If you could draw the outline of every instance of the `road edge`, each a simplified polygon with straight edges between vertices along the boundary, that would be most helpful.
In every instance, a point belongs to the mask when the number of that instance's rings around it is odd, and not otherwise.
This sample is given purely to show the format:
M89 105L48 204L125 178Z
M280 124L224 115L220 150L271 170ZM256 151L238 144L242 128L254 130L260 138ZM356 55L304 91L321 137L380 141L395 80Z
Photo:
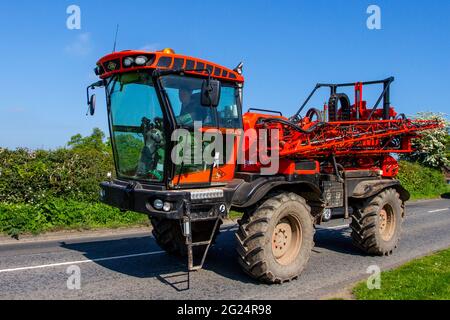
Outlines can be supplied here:
M32 243L38 243L60 241L84 240L94 238L102 238L139 235L146 235L150 236L152 229L151 225L138 226L117 228L105 228L89 230L66 230L50 232L38 235L32 235L28 234L21 236L18 240L6 235L0 235L0 246L5 245L16 245ZM237 223L233 220L224 220L223 228L231 226Z

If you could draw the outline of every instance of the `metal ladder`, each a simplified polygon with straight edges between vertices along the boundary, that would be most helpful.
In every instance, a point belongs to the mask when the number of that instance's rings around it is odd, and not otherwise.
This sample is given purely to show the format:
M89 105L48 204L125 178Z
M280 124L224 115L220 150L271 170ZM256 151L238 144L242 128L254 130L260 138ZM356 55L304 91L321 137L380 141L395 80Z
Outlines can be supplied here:
M216 221L209 240L205 241L197 242L193 242L191 223L191 220L189 216L186 216L183 222L183 229L184 235L186 239L187 254L188 260L188 272L197 271L202 269L206 258L214 238L220 220L220 216L217 217ZM194 259L193 248L203 246L205 247L200 264L196 265L194 263Z

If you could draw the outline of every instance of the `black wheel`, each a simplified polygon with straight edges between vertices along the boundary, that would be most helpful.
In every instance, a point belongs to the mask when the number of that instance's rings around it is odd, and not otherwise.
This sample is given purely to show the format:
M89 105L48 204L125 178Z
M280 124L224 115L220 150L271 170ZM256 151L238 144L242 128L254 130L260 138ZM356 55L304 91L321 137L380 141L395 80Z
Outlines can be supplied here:
M151 220L153 228L152 233L155 239L157 244L165 251L170 254L179 255L186 255L185 237L183 235L179 221L173 220L155 218Z
M293 193L283 193L274 196L265 201L253 212L247 215L239 222L240 227L237 233L237 249L239 256L239 261L244 271L252 277L266 283L281 283L290 281L298 277L305 267L310 257L311 251L314 245L313 239L314 233L313 219L310 213L310 208L303 198Z
M187 250L185 242L186 241L179 221L166 219L153 218L151 221L153 228L152 233L158 245L167 253L179 256L187 256ZM193 242L197 242L206 241L210 238L215 221L192 222L192 230ZM220 233L220 226L224 222L220 221L214 236L212 245L214 243ZM200 253L202 247L194 247L194 254Z
M354 208L351 225L353 242L359 248L368 254L377 255L391 255L398 244L400 237L403 219L404 205L398 193L395 189L388 189L369 199L362 204Z

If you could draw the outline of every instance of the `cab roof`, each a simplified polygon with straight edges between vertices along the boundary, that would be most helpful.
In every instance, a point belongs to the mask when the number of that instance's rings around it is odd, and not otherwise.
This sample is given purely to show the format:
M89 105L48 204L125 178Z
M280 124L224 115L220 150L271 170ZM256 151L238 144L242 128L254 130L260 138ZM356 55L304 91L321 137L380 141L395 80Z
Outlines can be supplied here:
M100 59L97 63L96 73L101 79L105 79L115 74L140 70L171 69L201 70L202 69L207 69L213 78L229 81L243 83L245 79L238 72L208 61L188 56L176 54L171 50L167 50L154 52L142 51L126 50L109 54ZM140 56L145 56L148 60L146 64L141 66L134 65L127 67L124 64L124 60L128 57L136 58ZM186 71L186 74L192 74L207 77L208 71Z

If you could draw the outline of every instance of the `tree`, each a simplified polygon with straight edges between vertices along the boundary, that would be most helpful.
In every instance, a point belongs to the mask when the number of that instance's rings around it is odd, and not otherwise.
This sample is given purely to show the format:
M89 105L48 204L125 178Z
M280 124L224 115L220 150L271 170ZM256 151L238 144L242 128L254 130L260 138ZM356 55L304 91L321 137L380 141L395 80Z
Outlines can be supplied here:
M423 120L438 120L444 123L444 127L439 129L422 132L419 138L413 140L412 145L415 151L411 154L401 156L402 159L414 162L418 162L429 167L436 168L442 168L450 165L449 156L450 139L449 136L449 123L446 119L443 114L428 112L417 113L416 119Z
M105 138L105 135L102 130L98 128L94 128L92 133L90 136L84 137L80 134L75 135L71 137L70 141L68 143L69 148L76 150L85 150L87 149L100 151L105 152L109 152L110 148L110 142L104 142Z

